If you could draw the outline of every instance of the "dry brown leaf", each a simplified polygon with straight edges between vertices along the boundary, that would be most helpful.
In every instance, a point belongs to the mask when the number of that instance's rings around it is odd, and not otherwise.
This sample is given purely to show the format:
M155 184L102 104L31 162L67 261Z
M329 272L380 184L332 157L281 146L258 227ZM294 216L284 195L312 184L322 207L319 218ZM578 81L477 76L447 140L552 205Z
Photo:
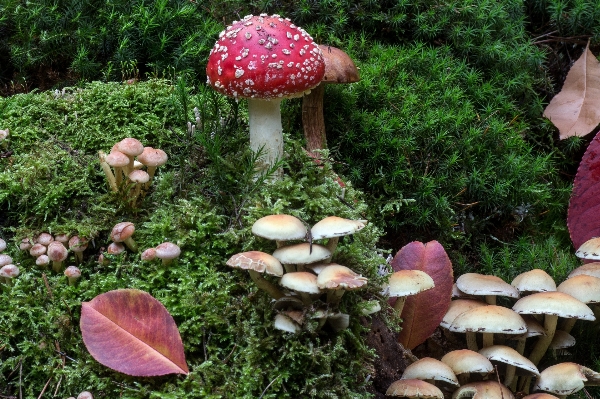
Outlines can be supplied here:
M572 66L567 76L562 89L551 101L544 111L544 116L549 119L559 130L561 140L572 136L584 136L591 132L600 122L600 63L589 49L589 45L581 56Z

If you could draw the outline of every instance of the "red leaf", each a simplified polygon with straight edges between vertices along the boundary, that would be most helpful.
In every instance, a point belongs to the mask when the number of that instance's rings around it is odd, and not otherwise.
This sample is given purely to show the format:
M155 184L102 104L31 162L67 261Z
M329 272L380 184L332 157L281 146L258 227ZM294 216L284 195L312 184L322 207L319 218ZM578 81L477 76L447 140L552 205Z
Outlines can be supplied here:
M405 348L412 349L426 340L434 331L440 323L450 304L453 281L453 271L451 262L441 244L436 241L431 241L425 244L414 241L401 248L392 261L391 264L394 271L416 269L424 272L431 276L435 283L435 287L419 294L407 297L401 316L403 320L402 329L399 336L399 341Z
M182 342L176 325L172 317L161 303L146 292L134 289L120 289L101 294L90 301L82 303L82 311L80 325L84 343L92 356L103 365L119 372L134 376L156 376L176 373L185 375L189 372L185 359Z
M590 143L581 161L574 181L574 185L569 205L567 222L571 238L575 249L579 248L585 241L594 237L600 236L600 193L600 150L600 133L598 133Z

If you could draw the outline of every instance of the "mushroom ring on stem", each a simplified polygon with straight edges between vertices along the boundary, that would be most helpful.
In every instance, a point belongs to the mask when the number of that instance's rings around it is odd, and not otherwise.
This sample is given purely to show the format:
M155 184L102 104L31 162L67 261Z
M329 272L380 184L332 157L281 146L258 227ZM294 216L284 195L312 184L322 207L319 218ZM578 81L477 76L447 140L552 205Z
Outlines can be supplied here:
M280 103L283 98L299 97L320 83L325 73L325 64L322 53L318 46L307 32L293 24L289 19L274 15L262 14L258 16L248 15L240 21L235 21L219 34L219 38L210 52L206 70L208 84L221 93L230 97L248 99L250 138L250 146L255 153L262 148L265 152L264 164L259 169L267 169L283 156L283 140L280 109Z

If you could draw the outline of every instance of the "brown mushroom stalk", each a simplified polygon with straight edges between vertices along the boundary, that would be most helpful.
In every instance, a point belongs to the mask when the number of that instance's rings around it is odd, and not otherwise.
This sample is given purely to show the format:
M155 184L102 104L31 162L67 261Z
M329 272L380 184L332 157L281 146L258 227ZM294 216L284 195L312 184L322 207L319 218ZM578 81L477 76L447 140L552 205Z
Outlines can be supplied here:
M257 287L261 289L267 293L274 299L279 299L285 296L285 294L275 286L265 279L264 278L261 273L257 272L253 270L248 270L250 276L253 281L257 286Z

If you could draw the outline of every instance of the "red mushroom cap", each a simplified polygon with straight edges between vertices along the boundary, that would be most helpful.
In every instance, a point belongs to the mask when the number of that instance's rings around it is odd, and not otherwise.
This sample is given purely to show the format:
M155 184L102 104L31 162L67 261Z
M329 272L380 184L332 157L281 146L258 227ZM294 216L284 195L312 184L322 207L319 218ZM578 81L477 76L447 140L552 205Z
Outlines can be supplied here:
M258 16L248 15L240 21L235 21L222 32L210 53L207 68L208 83L216 90L227 96L262 99L284 98L297 96L319 84L325 73L325 63L320 49L307 32L278 15L269 16L265 14Z

